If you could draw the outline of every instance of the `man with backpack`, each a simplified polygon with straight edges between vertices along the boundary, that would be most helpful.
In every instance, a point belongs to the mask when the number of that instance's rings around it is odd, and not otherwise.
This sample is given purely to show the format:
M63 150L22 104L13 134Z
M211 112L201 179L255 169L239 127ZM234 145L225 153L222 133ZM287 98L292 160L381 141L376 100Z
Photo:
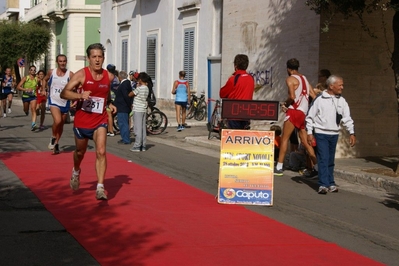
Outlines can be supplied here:
M313 147L307 143L307 134L305 128L305 117L309 108L309 95L315 100L316 95L312 87L309 83L304 75L298 72L299 66L299 61L294 58L287 61L287 72L289 76L287 77L286 82L288 89L288 96L285 102L281 104L282 109L286 112L286 116L284 120L283 128L283 132L281 140L279 158L276 166L274 170L274 175L281 176L283 175L283 164L288 146L288 142L291 135L295 128L299 129L298 134L302 144L307 151L310 158L314 164L314 168L317 170L316 158Z
M255 86L254 78L245 70L248 68L249 62L248 56L243 54L239 54L235 56L234 63L234 69L235 71L231 77L227 81L225 85L220 90L220 98L230 99L245 100L252 100ZM228 127L232 129L244 129L248 128L249 122L248 120L228 120Z

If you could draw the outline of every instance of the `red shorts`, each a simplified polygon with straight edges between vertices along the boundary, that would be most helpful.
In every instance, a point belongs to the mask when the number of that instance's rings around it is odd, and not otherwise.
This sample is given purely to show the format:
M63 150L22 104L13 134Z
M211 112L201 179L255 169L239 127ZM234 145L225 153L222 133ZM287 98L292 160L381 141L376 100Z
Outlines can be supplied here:
M286 113L286 117L284 121L288 120L298 129L305 129L305 115L302 111L293 109L288 109Z
M37 95L37 103L39 106L42 102L46 102L47 101L47 97L45 96Z

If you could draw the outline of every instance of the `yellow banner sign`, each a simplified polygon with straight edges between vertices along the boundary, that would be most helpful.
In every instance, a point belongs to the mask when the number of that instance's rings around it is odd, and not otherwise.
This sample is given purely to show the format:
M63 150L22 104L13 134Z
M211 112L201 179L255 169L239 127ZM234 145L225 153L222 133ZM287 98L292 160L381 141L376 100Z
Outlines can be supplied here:
M260 205L273 205L273 184L274 178L273 174L274 164L274 131L228 130L230 129L223 129L221 139L221 149L219 178L218 203L229 204Z

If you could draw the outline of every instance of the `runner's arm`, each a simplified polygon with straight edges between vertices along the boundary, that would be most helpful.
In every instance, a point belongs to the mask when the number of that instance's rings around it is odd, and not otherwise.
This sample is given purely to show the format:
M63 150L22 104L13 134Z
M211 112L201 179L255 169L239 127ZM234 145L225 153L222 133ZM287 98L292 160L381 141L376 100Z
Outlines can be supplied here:
M65 87L61 92L60 96L62 99L71 100L84 100L88 99L91 93L91 91L85 91L82 93L78 93L74 91L75 89L84 83L85 77L84 69L82 69L75 73Z
M26 79L26 77L23 77L21 81L19 83L17 87L18 90L22 91L26 91L27 90L23 88L23 84L25 83Z
M286 84L288 88L288 96L286 100L285 101L285 106L287 107L291 105L295 100L295 90L298 86L299 84L297 79L293 77L288 77L286 80Z
M173 85L171 93L174 94L176 94L177 84L178 86L178 81L176 80Z
M42 84L42 90L45 91L49 80L51 76L52 72L52 70L49 70L46 75L43 79L41 86Z

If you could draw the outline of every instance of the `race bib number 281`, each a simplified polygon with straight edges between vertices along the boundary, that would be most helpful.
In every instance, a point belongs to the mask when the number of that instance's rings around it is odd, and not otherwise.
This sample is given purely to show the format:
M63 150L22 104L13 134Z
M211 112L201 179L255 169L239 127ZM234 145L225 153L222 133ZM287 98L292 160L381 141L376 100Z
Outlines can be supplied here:
M105 99L100 97L91 96L89 99L83 101L82 110L89 112L95 113L102 114L104 109L104 105Z

